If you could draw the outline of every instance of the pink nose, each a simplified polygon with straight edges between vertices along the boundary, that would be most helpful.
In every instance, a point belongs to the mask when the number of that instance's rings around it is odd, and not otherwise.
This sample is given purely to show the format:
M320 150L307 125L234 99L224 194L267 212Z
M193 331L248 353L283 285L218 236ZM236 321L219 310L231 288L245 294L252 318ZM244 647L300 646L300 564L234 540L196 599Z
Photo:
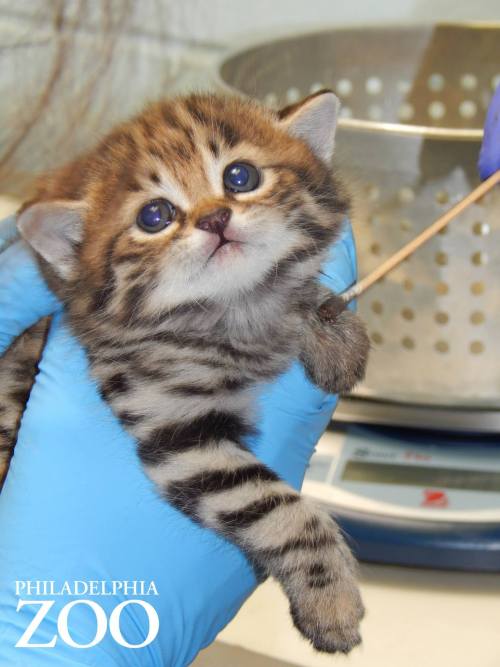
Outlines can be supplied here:
M227 208L220 208L201 218L196 222L196 227L202 230L212 233L222 235L229 222L231 215L231 210Z

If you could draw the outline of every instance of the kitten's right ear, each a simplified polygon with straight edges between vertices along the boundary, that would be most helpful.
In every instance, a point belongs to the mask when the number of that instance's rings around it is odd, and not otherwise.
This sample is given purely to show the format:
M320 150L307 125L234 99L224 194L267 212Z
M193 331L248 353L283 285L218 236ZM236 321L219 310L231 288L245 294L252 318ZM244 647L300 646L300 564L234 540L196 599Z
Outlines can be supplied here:
M70 277L75 261L75 247L81 241L83 234L83 218L88 206L84 202L60 200L40 202L27 207L20 212L17 219L17 226L22 236L32 247L51 267L59 276L66 280Z
M329 165L333 155L335 135L339 113L340 103L335 94L329 90L322 90L309 96L300 102L286 107L277 113L281 124L290 134L304 141L317 157Z

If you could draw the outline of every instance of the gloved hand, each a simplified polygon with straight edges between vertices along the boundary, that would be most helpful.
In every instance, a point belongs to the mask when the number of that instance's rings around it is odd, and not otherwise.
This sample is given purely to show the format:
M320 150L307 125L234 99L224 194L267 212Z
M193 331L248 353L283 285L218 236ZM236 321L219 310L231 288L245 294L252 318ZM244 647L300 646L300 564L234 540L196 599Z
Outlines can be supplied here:
M42 665L94 665L98 667L140 665L178 667L190 664L200 649L209 644L234 615L256 585L255 573L238 548L195 524L161 500L140 467L132 438L124 431L98 393L89 375L84 351L68 331L57 300L44 285L32 257L19 240L0 253L0 355L14 337L45 314L56 313L37 376L22 423L11 467L0 500L0 665L38 667ZM261 400L260 436L249 444L260 458L294 486L299 488L310 456L335 407L336 397L326 395L307 380L298 362L266 390ZM96 617L104 614L80 602L70 609L65 605L81 598L98 604L108 619L117 605L132 598L150 603L159 617L159 635L145 647L134 649L119 644L109 631L95 646L80 649L68 644L90 644L98 632ZM355 280L355 251L349 226L340 241L333 247L323 281L338 293ZM109 591L113 582L153 582L159 594L147 596L119 590L110 595L57 595L66 580L72 587L76 581L102 581ZM148 634L148 619L143 607L129 603L120 614L120 632L128 644L141 644ZM40 600L55 600L28 643L46 644L56 639L55 647L14 648L40 607ZM16 581L54 581L54 589L33 596L16 589ZM5 238L12 234L13 220L0 227ZM19 599L35 600L37 605L26 605L16 611Z
M487 113L484 129L484 135L479 157L478 166L480 177L484 180L500 169L500 84L494 94Z

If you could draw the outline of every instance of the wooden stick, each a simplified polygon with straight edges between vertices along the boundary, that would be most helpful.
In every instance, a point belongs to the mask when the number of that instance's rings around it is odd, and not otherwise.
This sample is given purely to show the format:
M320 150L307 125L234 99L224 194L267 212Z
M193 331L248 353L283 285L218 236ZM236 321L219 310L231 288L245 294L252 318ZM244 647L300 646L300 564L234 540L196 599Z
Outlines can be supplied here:
M483 196L497 184L500 182L500 169L483 182L464 198L428 227L424 231L394 254L367 276L342 293L341 297L347 302L360 295L386 274L398 265L415 251L428 240L435 235L464 210Z

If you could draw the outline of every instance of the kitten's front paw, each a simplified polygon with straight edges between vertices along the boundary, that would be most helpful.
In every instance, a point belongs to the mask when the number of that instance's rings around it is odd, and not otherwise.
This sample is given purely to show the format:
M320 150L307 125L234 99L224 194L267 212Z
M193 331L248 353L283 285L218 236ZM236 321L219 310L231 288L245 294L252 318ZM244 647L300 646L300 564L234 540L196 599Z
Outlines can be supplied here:
M308 580L302 583L297 590L291 592L291 613L295 626L312 644L316 650L331 653L346 653L362 642L358 626L364 615L364 608L354 574L355 562L352 556L345 546L346 553L339 555L339 549L334 549L335 553L330 564L317 564L311 568Z
M343 310L336 318L330 329L330 336L335 338L337 349L337 366L334 372L333 368L327 388L330 392L343 394L351 391L358 383L362 381L365 375L370 347L370 342L364 325L357 315L349 310Z
M370 345L364 325L355 313L345 309L345 304L337 296L326 301L319 308L304 340L304 345L301 357L307 373L314 383L329 393L346 393L352 390L364 377Z
M334 324L341 313L347 309L347 303L340 297L336 295L332 295L320 305L317 312L319 319L326 324Z

